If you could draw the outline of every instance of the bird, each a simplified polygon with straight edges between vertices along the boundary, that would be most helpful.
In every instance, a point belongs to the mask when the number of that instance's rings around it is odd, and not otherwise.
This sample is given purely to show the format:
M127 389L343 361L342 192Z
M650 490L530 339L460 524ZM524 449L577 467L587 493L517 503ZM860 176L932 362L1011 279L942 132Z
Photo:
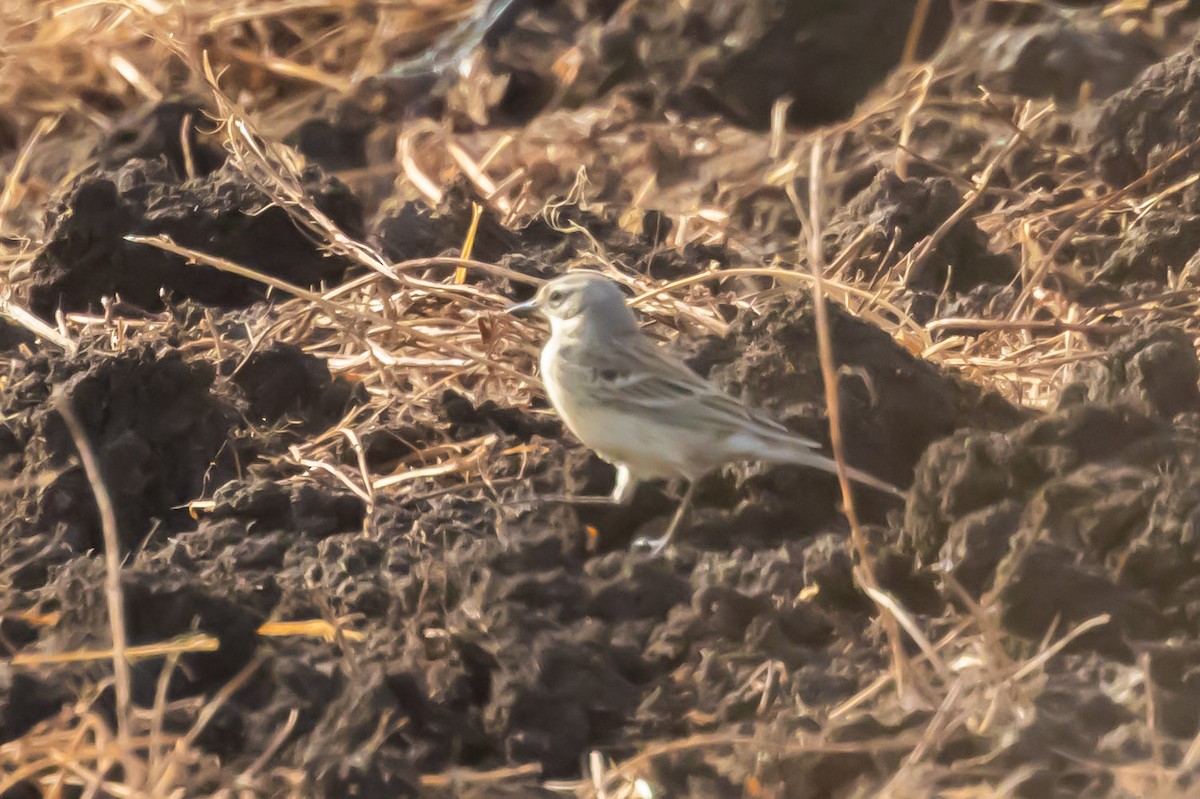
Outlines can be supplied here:
M539 314L549 321L551 333L539 356L541 379L553 408L578 440L616 468L616 481L608 501L625 506L641 481L682 478L688 485L664 534L655 539L639 539L634 545L657 556L672 540L691 505L698 480L724 464L747 461L796 464L836 474L837 462L821 453L819 443L799 435L718 388L643 333L619 283L597 271L576 269L544 283L530 300L509 306L506 312L519 318ZM856 481L894 496L904 497L902 490L859 469L847 468L848 475Z

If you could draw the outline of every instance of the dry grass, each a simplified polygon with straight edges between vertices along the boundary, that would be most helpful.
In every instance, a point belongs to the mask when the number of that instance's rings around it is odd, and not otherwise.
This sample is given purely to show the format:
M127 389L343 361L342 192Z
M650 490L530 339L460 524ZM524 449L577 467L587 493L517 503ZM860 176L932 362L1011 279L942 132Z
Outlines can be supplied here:
M451 180L467 179L485 202L482 213L508 223L540 212L553 222L562 200L593 202L635 228L646 209L664 210L675 224L670 244L723 243L739 258L719 275L771 277L775 286L817 287L911 351L1029 406L1052 404L1071 366L1102 356L1113 339L1147 320L1167 319L1200 338L1199 291L1187 282L1136 302L1087 308L1055 289L1051 276L1066 271L1087 279L1086 267L1062 259L1064 243L1114 219L1123 228L1180 187L1145 194L1153 174L1115 192L1091 173L1053 172L1072 153L1054 134L1062 115L1051 104L956 90L955 69L935 61L902 69L850 120L818 132L788 131L779 123L765 136L704 119L634 126L620 99L543 116L521 131L479 130L460 134L430 122L395 130L396 159L376 167L404 195L438 200ZM221 269L269 285L276 296L275 312L254 322L249 339L222 337L215 324L186 332L180 347L194 357L246 357L266 341L289 341L326 360L334 373L362 382L373 401L284 456L302 479L333 479L372 506L377 492L432 479L438 492L491 490L498 462L522 463L534 445L503 449L494 436L427 447L389 474L370 473L360 443L385 409L419 423L432 418L432 403L445 388L525 406L538 388L529 377L536 349L529 331L497 313L507 299L464 279L476 271L528 282L528 277L464 257L391 263L369 244L351 239L307 200L298 177L301 157L279 143L283 121L327 95L344 94L468 20L475 2L389 2L365 15L362 5L334 0L194 0L186 4L154 0L13 0L0 6L0 103L19 140L0 177L0 269L5 279L0 311L50 345L69 351L87 337L118 351L172 326L169 315L64 314L52 326L23 310L21 288L39 245L41 208L86 161L75 145L111 131L125 112L182 92L207 97L216 111L211 132L246 176L291 213L329 252L353 259L365 272L344 284L315 292L161 238L137 242L179 253L201 269ZM939 639L930 642L915 621L876 590L900 665L829 716L835 719L909 681L935 712L922 734L854 745L774 735L709 735L654 744L626 763L610 764L596 754L588 779L559 787L586 797L632 797L649 785L652 760L695 747L722 753L755 775L754 763L804 752L888 750L900 753L902 764L878 795L910 796L948 776L980 786L955 796L1011 796L1028 774L998 774L988 766L999 751L956 765L953 776L926 755L956 732L983 733L1027 714L1047 662L1091 621L1016 663L1001 644L994 602L977 605ZM196 722L186 735L164 734L165 678L157 705L143 712L128 702L124 633L113 627L119 726L115 735L84 700L0 750L0 790L29 779L55 797L73 785L89 796L181 796L201 778L222 785L217 795L303 794L303 775L275 768L270 759L290 731L285 727L253 768L231 776L193 746L196 737L257 661L209 703L188 708ZM850 250L818 272L820 237L850 172L868 161L904 173L920 160L926 131L948 120L982 142L966 172L949 172L965 192L961 209L940 229L910 252L896 252L871 280L849 272ZM904 310L904 278L931 253L956 219L970 216L991 236L993 248L1019 251L1022 293L1008 318L915 322ZM717 300L752 308L760 294L718 295L708 273L660 284L630 272L597 242L587 259L636 291L635 303L666 331L721 331ZM764 188L792 192L797 184L810 187L800 219L808 239L785 246L736 221L738 203ZM1058 185L1077 188L1082 198L1059 204L1028 180L997 189L992 180L1019 160L1044 162ZM1176 770L1157 764L1119 772L1120 781L1139 795L1173 796L1187 763ZM643 145L645 136L691 166L696 180L661 186ZM529 768L470 775L429 775L428 787L530 778ZM622 185L608 196L590 199L588 175L609 175L616 165ZM903 659L902 635L919 641L921 655ZM772 796L756 777L746 778L747 796ZM119 567L110 543L110 598ZM182 650L155 650L173 664ZM402 368L410 386L401 392L395 374ZM464 253L470 254L471 228L464 227ZM694 189L704 182L718 188L701 196Z

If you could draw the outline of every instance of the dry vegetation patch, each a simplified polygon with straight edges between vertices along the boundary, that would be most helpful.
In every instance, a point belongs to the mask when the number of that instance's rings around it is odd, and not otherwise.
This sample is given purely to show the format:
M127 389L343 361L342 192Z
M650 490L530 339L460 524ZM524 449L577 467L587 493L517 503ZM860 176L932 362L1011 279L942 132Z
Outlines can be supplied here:
M14 0L0 10L0 676L0 796L835 796L1184 796L1194 789L1200 752L1196 458L1200 456L1196 276L1195 16L1188 3L977 3L902 2L903 24L879 25L877 3L851 2L835 20L766 0L736 10L715 2L197 2ZM798 469L738 465L704 481L684 546L662 561L627 553L627 541L663 522L672 502L650 486L625 510L568 505L538 497L607 492L613 472L563 432L533 375L539 331L499 312L548 277L577 266L603 270L628 287L651 332L684 351L693 367L804 433L832 443L838 457L911 487L903 509ZM777 76L861 52L861 72L814 72L812 97ZM764 104L781 85L796 95Z

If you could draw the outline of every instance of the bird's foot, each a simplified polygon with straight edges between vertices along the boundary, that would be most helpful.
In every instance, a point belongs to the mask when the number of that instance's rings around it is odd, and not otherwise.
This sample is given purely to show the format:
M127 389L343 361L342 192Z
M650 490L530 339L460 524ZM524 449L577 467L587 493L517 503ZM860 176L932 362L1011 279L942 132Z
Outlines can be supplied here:
M660 555L669 544L680 527L692 503L697 483L692 481L685 492L676 511L663 535L657 538L640 537L634 541L631 549L636 552L643 552L653 557Z

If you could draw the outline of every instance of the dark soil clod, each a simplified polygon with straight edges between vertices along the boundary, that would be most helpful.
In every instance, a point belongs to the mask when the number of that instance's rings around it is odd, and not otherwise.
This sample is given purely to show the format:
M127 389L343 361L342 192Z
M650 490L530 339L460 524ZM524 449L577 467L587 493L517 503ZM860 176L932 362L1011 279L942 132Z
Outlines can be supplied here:
M31 288L31 309L49 319L57 309L74 310L98 309L102 298L118 295L125 301L146 309L162 308L163 292L177 299L189 298L214 307L243 307L264 298L266 286L211 267L187 265L181 258L150 246L126 241L125 235L166 236L176 243L308 288L338 280L350 265L343 259L327 257L282 207L274 206L258 188L247 184L239 172L227 166L207 175L180 182L163 160L133 160L110 170L101 169L80 177L48 215L47 246L33 264L34 282ZM351 236L362 236L362 209L347 187L312 168L304 175L306 191L317 207Z

